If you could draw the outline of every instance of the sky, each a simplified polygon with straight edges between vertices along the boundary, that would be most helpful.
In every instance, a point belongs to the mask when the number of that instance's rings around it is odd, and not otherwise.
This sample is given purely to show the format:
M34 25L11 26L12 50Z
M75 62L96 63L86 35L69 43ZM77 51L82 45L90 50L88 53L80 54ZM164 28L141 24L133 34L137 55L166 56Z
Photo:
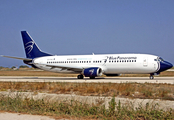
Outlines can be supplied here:
M20 57L26 57L20 32L24 30L28 31L28 32L35 41L42 51L57 55L78 55L95 53L96 54L110 54L133 53L141 53L157 55L174 64L174 6L174 0L0 0L0 55L4 55ZM13 59L0 57L0 66L8 67L24 65L23 61Z

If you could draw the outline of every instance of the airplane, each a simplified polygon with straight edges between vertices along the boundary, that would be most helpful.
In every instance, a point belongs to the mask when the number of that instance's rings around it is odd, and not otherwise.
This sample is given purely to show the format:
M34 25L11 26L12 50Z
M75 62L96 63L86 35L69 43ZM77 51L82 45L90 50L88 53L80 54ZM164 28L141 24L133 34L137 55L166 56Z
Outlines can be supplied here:
M88 77L91 79L93 79L102 75L103 74L107 76L118 76L122 74L150 74L150 79L154 79L154 75L158 75L162 72L173 67L174 66L170 63L162 59L161 57L149 54L106 54L78 55L65 55L57 56L59 55L54 55L44 52L39 48L35 42L28 33L27 31L21 31L24 47L26 55L26 58L7 56L2 55L2 57L4 57L16 59L23 60L24 63L33 67L48 71L54 72L73 73L78 73L77 79L82 79L85 77L83 76Z

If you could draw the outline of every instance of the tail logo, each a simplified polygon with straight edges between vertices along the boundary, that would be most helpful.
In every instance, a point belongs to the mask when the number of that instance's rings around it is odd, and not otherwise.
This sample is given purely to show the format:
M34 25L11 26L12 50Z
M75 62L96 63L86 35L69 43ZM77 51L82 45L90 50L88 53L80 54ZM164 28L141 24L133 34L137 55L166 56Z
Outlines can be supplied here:
M24 48L28 51L27 54L31 54L30 53L33 49L33 47L35 43L34 41L31 41L25 44L26 47Z

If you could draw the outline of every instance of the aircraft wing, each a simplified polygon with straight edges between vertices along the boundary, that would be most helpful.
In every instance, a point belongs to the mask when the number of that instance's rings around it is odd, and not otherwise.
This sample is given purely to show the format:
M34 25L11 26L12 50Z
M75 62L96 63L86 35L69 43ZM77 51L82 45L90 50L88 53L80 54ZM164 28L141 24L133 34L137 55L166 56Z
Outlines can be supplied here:
M3 57L11 58L16 59L28 61L31 61L33 59L25 58L15 57L11 56L7 56L1 55Z
M82 67L77 67L73 66L73 67L66 66L54 65L42 64L34 63L40 65L44 65L48 67L51 67L51 69L57 68L61 68L63 70L70 70L76 72L78 72L79 73L80 71L81 73L84 68Z

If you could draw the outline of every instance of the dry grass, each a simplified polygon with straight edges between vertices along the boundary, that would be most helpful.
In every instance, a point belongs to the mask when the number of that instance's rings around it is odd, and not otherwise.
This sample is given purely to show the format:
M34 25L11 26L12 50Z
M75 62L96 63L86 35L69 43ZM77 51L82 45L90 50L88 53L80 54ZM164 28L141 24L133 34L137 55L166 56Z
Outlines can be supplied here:
M37 83L25 82L0 82L0 91L5 91L9 90L11 91L36 92L56 93L57 94L73 94L87 96L113 96L113 95L121 97L138 98L161 99L174 100L174 85L172 84L161 84L143 83L145 84L137 83L67 83L59 82L61 83L55 82L57 83L51 82L48 83L44 82Z
M60 77L75 77L78 75L76 74L67 74L57 73L45 71L22 71L18 70L14 71L8 70L10 71L0 71L0 76L45 76Z
M158 98L174 100L174 85L168 84L152 84L144 83L146 84L130 83L101 83L43 83L18 83L4 82L0 82L0 90L2 91L10 89L10 90L21 91L45 92L61 94L69 94L73 93L78 95L82 95L103 96L112 96L114 95L123 97L142 98ZM75 77L78 75L76 74L65 74L42 71L29 68L31 69L22 69L14 71L9 69L4 71L0 70L0 76L44 76L65 77ZM174 72L168 71L164 71L166 72L162 72L160 76L174 76ZM122 76L132 76L130 77L139 76L150 76L148 75L141 74L139 75L135 75L137 74L130 75L127 74Z

